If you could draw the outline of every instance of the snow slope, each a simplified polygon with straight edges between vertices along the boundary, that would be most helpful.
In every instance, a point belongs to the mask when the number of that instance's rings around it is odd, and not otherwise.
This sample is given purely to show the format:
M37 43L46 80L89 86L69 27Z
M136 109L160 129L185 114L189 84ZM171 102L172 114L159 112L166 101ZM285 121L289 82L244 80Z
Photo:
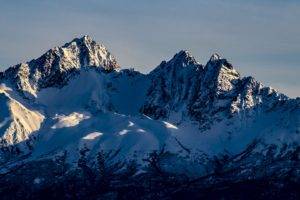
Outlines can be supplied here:
M29 106L28 107L23 104L12 97L14 93L8 88L4 85L0 85L0 123L1 139L1 143L2 147L8 147L12 145L20 143L29 139L34 132L39 130L44 119L43 114L33 108Z

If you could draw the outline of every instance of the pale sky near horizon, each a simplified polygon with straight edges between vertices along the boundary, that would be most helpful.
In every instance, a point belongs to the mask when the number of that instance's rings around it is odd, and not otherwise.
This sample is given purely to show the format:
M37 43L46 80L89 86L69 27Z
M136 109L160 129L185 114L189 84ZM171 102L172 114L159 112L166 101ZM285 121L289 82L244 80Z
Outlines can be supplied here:
M16 0L12 1L0 0L0 71L14 64L28 61L41 55L50 48L61 45L85 34L89 35L96 41L105 45L116 57L121 66L128 67L133 67L137 70L147 73L155 67L163 60L168 60L176 53L182 49L189 50L199 62L205 64L212 53L217 52L229 60L242 75L252 75L266 86L270 86L292 97L300 96L300 0L251 0L247 1L239 0L150 0L87 0L83 1L75 0Z

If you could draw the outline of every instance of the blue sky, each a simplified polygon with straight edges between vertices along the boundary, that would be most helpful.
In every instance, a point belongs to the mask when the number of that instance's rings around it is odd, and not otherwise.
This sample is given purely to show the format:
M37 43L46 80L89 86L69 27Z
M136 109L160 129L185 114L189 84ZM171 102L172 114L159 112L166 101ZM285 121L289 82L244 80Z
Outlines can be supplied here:
M266 85L271 86L292 97L300 96L300 4L299 0L251 0L247 1L239 0L150 0L87 0L83 1L75 0L71 1L63 0L18 0L12 1L0 0L0 68L4 69L8 66L27 61L40 55L52 47L61 45L77 37L87 34L94 38L97 42L102 43L116 56L120 64L125 67L133 67L143 72L148 72L159 64L162 60L166 60L182 49L189 50L200 63L206 63L212 53L217 52L227 59L244 75L251 75Z

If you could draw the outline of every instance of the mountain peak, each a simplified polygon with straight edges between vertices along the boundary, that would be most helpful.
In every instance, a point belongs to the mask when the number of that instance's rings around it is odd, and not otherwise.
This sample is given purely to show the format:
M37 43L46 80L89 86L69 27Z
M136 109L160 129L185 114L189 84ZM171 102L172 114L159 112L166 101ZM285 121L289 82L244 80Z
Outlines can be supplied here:
M209 60L209 61L213 62L211 61L216 61L222 59L222 57L217 53L213 53Z
M200 64L196 61L196 60L192 55L191 53L186 50L182 50L180 51L174 55L174 56L169 62L169 63L178 64L176 65L181 64L185 66L193 64L192 65Z
M191 53L187 50L181 50L177 53L176 53L174 57L178 56L191 57L192 57Z
M73 44L73 45L77 44L75 45L87 45L85 46L97 45L97 44L89 35L85 35L83 36L78 38L74 38L71 42L69 42L62 46L62 48L66 48L71 45ZM103 46L102 44L101 46Z
M92 38L88 35L84 35L81 39L85 41L92 41Z
M79 66L79 67L84 66L93 66L100 67L100 66L107 70L113 70L119 68L119 66L114 56L109 52L105 46L94 41L90 36L86 35L82 36L84 37L74 39L70 42L61 47L65 57L66 59L70 54L70 56L74 56L78 58L80 63L76 63L80 65Z
M151 75L156 74L159 72L166 71L170 72L172 71L176 71L180 72L181 70L185 70L203 68L203 66L199 63L196 60L191 54L191 53L186 50L182 50L177 53L168 61L162 61L160 65L150 72Z
M174 55L174 56L171 60L172 62L172 60L176 62L182 62L186 63L192 61L192 62L196 62L195 58L192 55L189 51L185 50L182 50L180 51Z
M31 94L40 88L51 87L56 86L60 87L66 83L70 76L74 72L80 71L81 67L91 67L102 68L108 71L114 70L120 68L114 56L108 51L104 45L98 44L87 35L82 36L84 37L74 39L70 42L60 47L56 47L49 50L44 54L38 58L34 59L29 62L17 65L6 70L5 75L6 78L11 80L12 84L17 85L18 88ZM13 81L10 77L16 77Z
M84 35L84 36L77 38L75 38L71 41L81 41L86 42L84 41L89 42L94 40L88 35Z
M231 63L228 62L227 59L221 57L220 54L216 53L212 54L212 55L207 63L205 68L209 69L210 68L214 68L214 70L218 69L219 70L223 67L227 68L231 70L233 70L234 69Z

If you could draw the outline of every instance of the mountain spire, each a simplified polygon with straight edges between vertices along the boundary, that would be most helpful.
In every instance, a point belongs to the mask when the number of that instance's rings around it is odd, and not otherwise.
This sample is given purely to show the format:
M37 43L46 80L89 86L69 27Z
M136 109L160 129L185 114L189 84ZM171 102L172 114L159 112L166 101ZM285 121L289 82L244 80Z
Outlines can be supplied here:
M211 61L216 61L222 59L220 55L217 53L213 53L209 60L209 61L213 62Z
M78 62L74 64L78 67L85 66L91 66L102 67L107 70L113 70L119 68L119 66L114 56L109 52L105 46L94 41L90 36L86 35L82 36L84 37L74 39L70 42L65 44L61 48L63 51L65 58L68 59L68 56L75 56L75 58ZM74 54L76 55L71 55Z
M107 49L104 45L96 43L92 38L87 35L83 36L83 37L74 39L70 42L60 47L54 47L38 58L26 63L22 63L14 66L8 69L4 72L4 76L9 79L16 88L27 92L25 93L33 94L41 88L52 87L56 86L60 87L66 83L72 73L78 71L83 67L103 68L105 70L110 71L120 68L115 58Z
M189 52L186 50L182 50L180 51L174 55L174 57L168 62L179 63L189 64L192 63L197 64L197 62L190 52Z

